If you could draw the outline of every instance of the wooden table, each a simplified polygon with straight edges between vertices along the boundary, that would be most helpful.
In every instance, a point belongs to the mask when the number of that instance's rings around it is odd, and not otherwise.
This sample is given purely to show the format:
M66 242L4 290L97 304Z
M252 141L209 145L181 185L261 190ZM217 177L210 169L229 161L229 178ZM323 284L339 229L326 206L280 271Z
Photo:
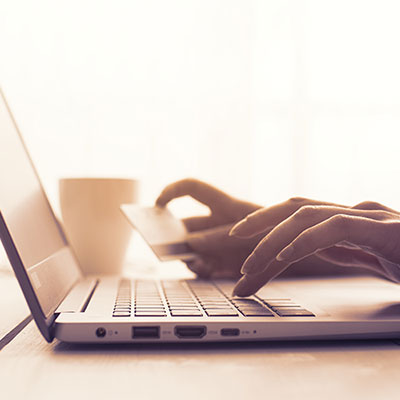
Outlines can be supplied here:
M113 345L109 346L64 344L56 341L49 345L42 339L34 323L30 321L0 352L0 395L2 399L139 399L292 399L336 399L400 399L400 346L393 341L349 341L270 343L151 345ZM25 320L27 309L12 274L3 271L0 275L0 297L2 306L0 318L1 338L16 325L18 320ZM11 311L6 310L11 304Z

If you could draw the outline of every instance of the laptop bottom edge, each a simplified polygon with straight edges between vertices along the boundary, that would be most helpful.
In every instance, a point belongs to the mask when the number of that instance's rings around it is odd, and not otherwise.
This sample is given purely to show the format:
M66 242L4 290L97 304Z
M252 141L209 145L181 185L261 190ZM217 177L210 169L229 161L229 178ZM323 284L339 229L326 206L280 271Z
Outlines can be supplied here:
M70 321L62 315L56 320L55 331L55 337L61 341L75 343L108 343L169 342L213 342L236 341L274 341L293 340L368 339L399 338L400 325L399 321L321 321L315 320L309 322L296 316L290 321L239 321L219 320L198 322L179 320L173 318L169 321L162 321L154 319L143 321L136 320L120 322L109 321L77 322Z

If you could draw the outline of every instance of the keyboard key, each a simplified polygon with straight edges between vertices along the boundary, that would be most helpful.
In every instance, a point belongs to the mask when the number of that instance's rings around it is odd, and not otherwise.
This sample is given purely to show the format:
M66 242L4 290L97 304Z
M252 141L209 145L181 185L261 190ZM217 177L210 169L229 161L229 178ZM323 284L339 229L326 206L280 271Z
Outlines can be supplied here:
M228 304L224 304L226 305L213 305L203 306L203 308L207 310L208 309L232 309L232 307Z
M121 280L118 287L117 292L116 298L112 315L114 317L131 317L131 285L129 280Z
M171 314L176 313L200 313L201 315L201 311L197 309L172 309L170 310Z
M141 299L136 299L135 303L138 304L142 303L145 304L162 304L162 303L161 299L154 299L148 300L144 298L139 298Z
M241 306L241 305L239 306L235 305L236 308L239 309L255 310L256 309L267 309L267 307L257 306L250 306L252 305L246 306Z
M195 305L187 306L177 305L179 304L173 306L169 306L169 309L172 310L197 310L200 308Z
M270 302L265 302L266 305L270 307L277 306L293 305L297 304L291 301L272 301Z
M178 317L196 317L204 315L199 311L197 312L189 312L185 311L183 312L175 311L171 311L171 316Z
M236 311L232 310L221 311L219 310L206 310L207 315L211 317L218 316L237 316L238 314Z
M249 317L256 317L261 316L274 317L274 314L270 311L266 309L260 309L262 310L254 311L244 311L240 310L243 314L244 316Z
M269 307L274 311L279 310L288 310L299 309L303 308L299 305L295 304L292 305L276 306Z
M277 310L275 311L279 316L284 317L295 317L299 316L304 317L310 316L308 317L315 317L315 315L311 312L305 309L293 309L289 310L288 309L284 310Z
M238 313L236 310L232 309L206 309L204 310L208 315L213 314L231 314L238 315Z
M275 301L292 301L292 299L288 298L264 298L258 297L262 300L266 302Z
M167 315L165 312L135 312L135 316L138 317L163 317Z
M207 299L200 297L199 296L198 301L201 303L207 304L208 303L228 303L227 299L222 298L216 299Z
M255 299L247 298L233 298L230 300L234 303L258 303Z

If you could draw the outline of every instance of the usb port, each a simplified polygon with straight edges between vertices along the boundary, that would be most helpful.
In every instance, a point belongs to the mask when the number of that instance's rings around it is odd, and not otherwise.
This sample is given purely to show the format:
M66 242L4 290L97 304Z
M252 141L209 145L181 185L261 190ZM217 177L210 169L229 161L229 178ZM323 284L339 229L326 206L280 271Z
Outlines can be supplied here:
M151 338L160 338L160 327L158 326L138 326L132 328L132 339Z
M220 332L221 336L239 336L240 332L240 330L236 328L222 328Z

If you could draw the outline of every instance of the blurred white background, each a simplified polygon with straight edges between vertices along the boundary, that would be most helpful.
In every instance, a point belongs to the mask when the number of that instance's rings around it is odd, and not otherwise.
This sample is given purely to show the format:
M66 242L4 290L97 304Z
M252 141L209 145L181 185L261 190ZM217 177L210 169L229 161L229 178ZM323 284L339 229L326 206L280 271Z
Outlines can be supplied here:
M400 138L400 3L396 1L337 0L333 1L201 0L42 1L2 0L0 12L0 81L52 201L57 204L57 179L67 176L114 176L135 177L141 180L141 202L150 204L165 184L190 175L211 182L236 195L267 205L297 195L352 204L369 199L400 209L399 160Z

